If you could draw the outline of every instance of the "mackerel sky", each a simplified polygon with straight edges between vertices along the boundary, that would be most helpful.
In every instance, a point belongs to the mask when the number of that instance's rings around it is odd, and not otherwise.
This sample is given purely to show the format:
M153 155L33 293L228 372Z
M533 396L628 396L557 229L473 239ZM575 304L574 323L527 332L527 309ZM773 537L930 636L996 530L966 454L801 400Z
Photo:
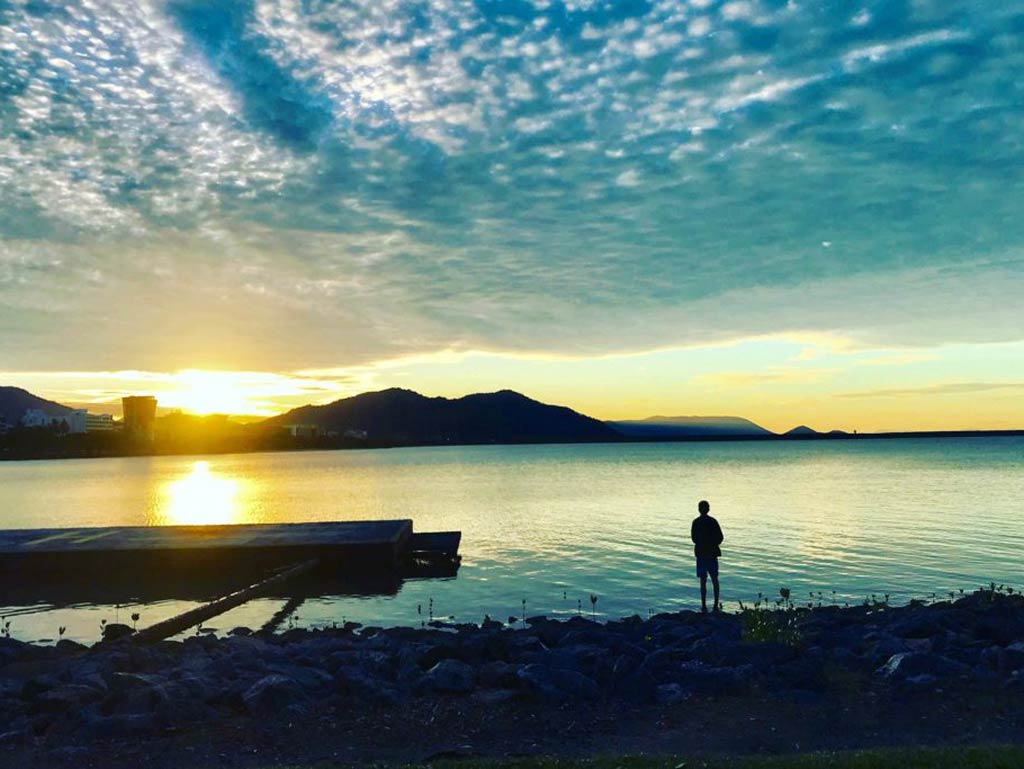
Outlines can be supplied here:
M105 402L121 391L188 391L202 375L181 370L227 371L253 413L394 383L442 395L509 386L609 417L737 411L784 428L787 419L819 419L821 427L1024 426L1024 7L1006 2L907 1L473 2L0 2L0 380L74 402Z

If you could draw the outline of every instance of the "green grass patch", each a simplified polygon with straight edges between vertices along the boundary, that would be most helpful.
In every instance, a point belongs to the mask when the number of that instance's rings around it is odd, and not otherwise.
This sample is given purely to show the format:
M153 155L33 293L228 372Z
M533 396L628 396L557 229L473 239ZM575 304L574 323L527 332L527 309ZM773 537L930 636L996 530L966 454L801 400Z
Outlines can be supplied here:
M590 759L528 758L502 760L476 759L445 760L423 765L409 765L403 769L425 766L431 769L1024 769L1024 746L972 746L967 747L911 748L887 748L858 751L827 751L775 756L758 756L691 758L665 756L601 757ZM277 769L300 769L296 767L277 767Z

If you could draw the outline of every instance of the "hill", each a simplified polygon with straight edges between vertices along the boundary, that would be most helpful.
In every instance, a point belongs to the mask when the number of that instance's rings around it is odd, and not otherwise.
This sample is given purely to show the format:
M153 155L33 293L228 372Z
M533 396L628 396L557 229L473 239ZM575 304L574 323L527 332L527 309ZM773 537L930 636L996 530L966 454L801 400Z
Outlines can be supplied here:
M423 445L610 441L620 437L616 431L602 422L564 407L544 404L510 390L470 395L455 399L427 397L406 389L392 389L362 394L323 405L301 407L259 423L266 426L311 425L342 435L348 432L365 434L367 442L376 445Z
M11 425L17 425L26 411L30 409L38 409L55 416L59 416L69 413L71 409L58 403L41 398L21 388L10 386L0 386L0 419Z
M805 425L800 425L784 433L785 436L792 436L796 437L803 436L813 436L820 435L819 432Z
M679 416L673 417L655 416L642 420L632 420L607 422L611 427L626 437L639 438L723 437L771 436L772 432L744 418L728 416Z

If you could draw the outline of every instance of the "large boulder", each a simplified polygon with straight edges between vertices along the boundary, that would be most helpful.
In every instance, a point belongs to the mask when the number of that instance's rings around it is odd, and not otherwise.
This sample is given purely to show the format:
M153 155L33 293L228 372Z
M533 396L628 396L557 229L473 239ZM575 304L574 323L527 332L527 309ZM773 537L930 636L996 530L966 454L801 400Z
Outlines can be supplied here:
M104 641L115 641L132 635L136 632L132 627L121 623L109 623L103 626L102 635Z
M281 674L271 674L262 678L253 684L243 693L242 698L244 704L249 713L256 716L270 716L278 714L287 709L294 706L300 706L305 702L305 697L301 687L293 680Z
M476 674L473 668L466 663L453 659L444 659L432 667L423 677L421 684L425 688L435 691L457 693L466 693L473 690L476 680Z
M541 699L557 702L579 699L595 699L599 692L598 685L590 678L576 671L554 668L539 664L528 664L516 672L521 683L528 691Z
M920 676L931 676L937 678L952 677L967 674L970 670L969 666L934 653L910 652L902 652L891 657L877 672L886 679L902 681Z

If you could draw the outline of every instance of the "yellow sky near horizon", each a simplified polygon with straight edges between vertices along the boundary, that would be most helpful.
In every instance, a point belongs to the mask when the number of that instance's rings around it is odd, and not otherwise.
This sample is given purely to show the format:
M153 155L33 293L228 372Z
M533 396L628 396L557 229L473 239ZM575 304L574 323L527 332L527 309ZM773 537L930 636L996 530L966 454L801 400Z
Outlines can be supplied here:
M161 407L198 414L223 413L263 418L307 403L324 403L372 390L403 386L429 396L458 397L469 393L513 389L540 401L567 406L599 419L640 419L652 416L711 415L742 416L778 433L803 423L821 431L832 429L866 432L911 430L1024 429L1024 343L946 346L923 349L875 349L856 347L840 338L809 336L750 338L722 344L605 356L575 357L471 351L449 351L359 366L287 372L188 370L172 372L6 372L0 375L2 383L20 386L46 398L100 412L119 412L119 397L129 394L156 394Z

